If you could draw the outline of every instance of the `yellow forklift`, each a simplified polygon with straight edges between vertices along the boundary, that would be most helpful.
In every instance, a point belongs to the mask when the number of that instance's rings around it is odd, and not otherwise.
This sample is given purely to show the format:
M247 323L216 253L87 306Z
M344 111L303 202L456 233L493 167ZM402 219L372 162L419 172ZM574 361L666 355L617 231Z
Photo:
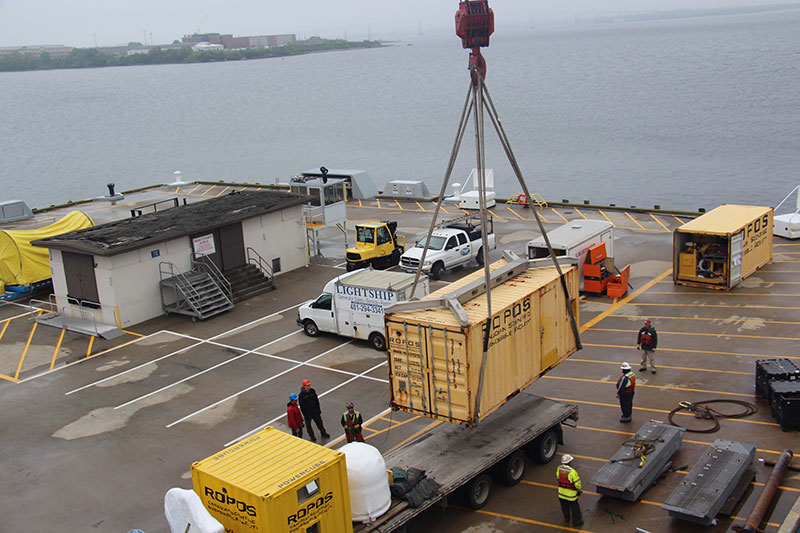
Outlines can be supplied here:
M397 221L381 221L379 222L367 222L356 225L356 246L346 249L347 271L350 271L371 266L376 269L385 269L398 264L405 247L405 237L398 237L396 233Z

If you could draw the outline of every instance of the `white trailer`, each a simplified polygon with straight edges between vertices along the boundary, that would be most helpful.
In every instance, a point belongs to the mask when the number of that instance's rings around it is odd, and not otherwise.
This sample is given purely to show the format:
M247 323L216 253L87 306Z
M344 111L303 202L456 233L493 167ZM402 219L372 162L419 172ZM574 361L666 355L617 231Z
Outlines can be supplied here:
M350 272L339 276L326 284L320 296L300 306L296 322L310 336L317 336L321 332L329 332L344 336L367 340L375 349L383 351L386 347L384 316L384 308L391 304L412 299L411 289L415 275L390 271L378 271L370 268ZM429 280L422 276L413 297L419 298L429 293Z
M585 258L589 248L601 242L606 242L606 253L608 257L614 257L613 244L614 240L613 233L613 224L607 221L588 219L574 219L547 233L552 248L556 256L569 256L578 260L580 290L583 290L583 275ZM536 259L549 257L549 252L544 238L541 236L528 242L527 249L529 259Z

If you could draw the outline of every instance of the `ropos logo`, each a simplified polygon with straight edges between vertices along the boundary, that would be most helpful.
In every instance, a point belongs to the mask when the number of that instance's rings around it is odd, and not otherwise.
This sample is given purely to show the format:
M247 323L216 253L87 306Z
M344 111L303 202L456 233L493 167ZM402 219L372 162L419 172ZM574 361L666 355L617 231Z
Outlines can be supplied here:
M747 225L747 236L749 237L753 234L757 234L763 229L768 228L769 224L769 217L766 213L764 216L759 219L757 219Z
M293 514L287 517L287 525L296 524L308 516L319 510L333 499L333 492L328 492L323 496L321 496L310 502Z
M211 488L206 486L204 490L205 495L217 502L229 506L234 506L239 512L246 513L248 516L255 517L256 513L255 507L247 504L232 497L227 494L227 491L224 487L220 493L220 491L216 491Z

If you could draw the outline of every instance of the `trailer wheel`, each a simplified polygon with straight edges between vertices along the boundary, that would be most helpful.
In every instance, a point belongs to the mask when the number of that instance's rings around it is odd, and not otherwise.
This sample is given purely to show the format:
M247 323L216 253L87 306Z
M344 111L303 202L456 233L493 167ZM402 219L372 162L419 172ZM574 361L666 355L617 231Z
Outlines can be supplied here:
M305 334L311 337L315 337L319 335L319 330L317 324L312 320L306 320L304 323L304 330Z
M478 510L485 506L488 501L492 487L491 477L487 473L482 473L474 478L467 486L466 492L464 493L467 506L474 510Z
M497 474L500 480L507 486L513 486L520 482L524 475L526 466L524 453L520 450L517 450L501 462L498 466Z
M432 279L437 280L439 280L444 269L443 263L439 261L439 262L434 263L431 269L431 275Z
M386 342L384 337L381 333L373 332L369 337L369 341L373 348L379 351L385 351L386 347Z
M528 447L529 456L536 461L542 464L547 464L555 457L557 450L559 439L557 429L550 429L531 443Z

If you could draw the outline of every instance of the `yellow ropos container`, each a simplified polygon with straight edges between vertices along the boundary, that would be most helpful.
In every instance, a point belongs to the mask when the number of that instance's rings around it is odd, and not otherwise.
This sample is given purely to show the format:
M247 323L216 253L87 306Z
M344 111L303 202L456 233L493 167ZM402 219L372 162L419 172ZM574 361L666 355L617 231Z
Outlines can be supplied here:
M557 365L577 349L563 289L555 266L528 268L524 261L516 272L502 273L491 289L492 320L481 399L477 401L483 355L484 332L488 322L487 296L485 292L472 298L473 287L482 286L484 271L477 271L427 296L418 302L410 302L407 307L423 307L429 300L450 301L446 306L404 310L401 303L396 312L387 309L386 322L392 408L470 427L496 410L517 393L530 385L549 369ZM578 324L578 270L576 266L561 265L569 294L569 302ZM503 259L489 266L494 274L510 267L510 260ZM461 317L453 311L453 302L457 297L463 310Z
M212 516L222 523L227 532L293 533L298 532L330 533L351 532L352 527L345 454L292 436L268 426L260 432L231 446L212 456L192 464L193 487Z
M772 207L749 206L724 204L674 230L673 279L676 284L724 290L731 289L742 280L772 260L774 211Z

